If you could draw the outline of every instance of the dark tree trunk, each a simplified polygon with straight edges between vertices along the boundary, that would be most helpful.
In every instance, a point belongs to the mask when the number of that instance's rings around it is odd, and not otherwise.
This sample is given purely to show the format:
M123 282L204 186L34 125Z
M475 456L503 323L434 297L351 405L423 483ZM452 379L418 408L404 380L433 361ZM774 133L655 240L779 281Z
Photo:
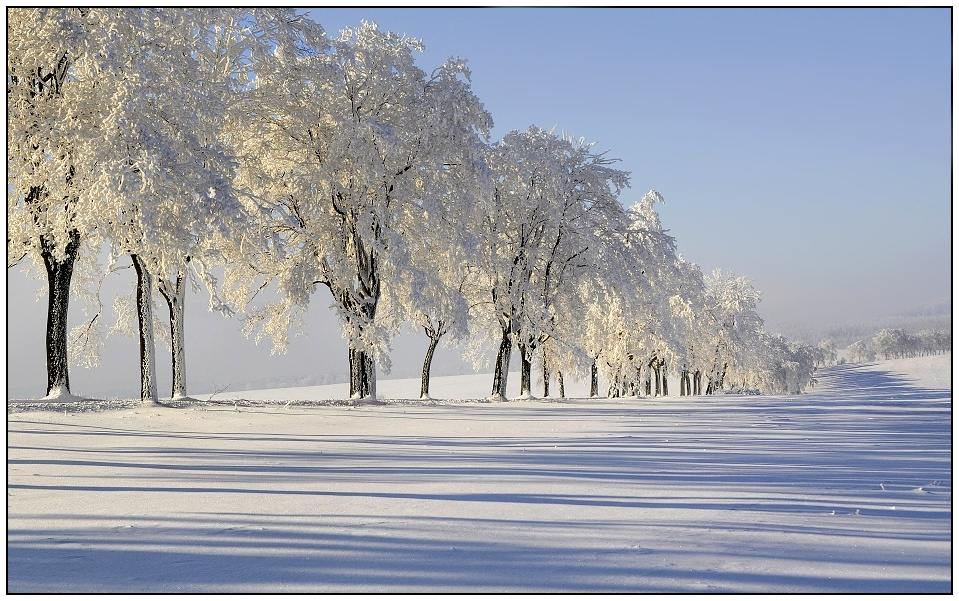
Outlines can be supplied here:
M185 329L184 331L186 274L183 269L177 272L177 279L172 286L162 279L158 279L158 287L167 304L169 313L171 338L172 392L172 398L187 398L185 347ZM189 256L185 262L189 262Z
M653 371L655 383L655 396L661 396L662 392L661 383L661 370L659 362L656 362L653 367Z
M136 303L139 328L139 349L141 389L140 394L141 401L158 402L154 335L153 326L153 307L152 303L153 279L146 266L145 262L136 254L130 254L137 275Z
M365 386L364 397L372 398L376 399L376 382L375 363L372 351L366 351L363 353L364 357L364 374Z
M563 373L558 370L557 375L559 390L559 398L565 398L565 391Z
M355 398L360 386L360 380L356 376L355 362L357 358L356 353L352 347L348 347L349 380L349 394L350 398Z
M521 359L521 373L520 396L532 396L531 389L531 362L533 349L524 344L520 344L518 347L520 351Z
M550 391L549 387L550 383L550 374L548 366L545 347L542 354L543 383L543 397L547 399L550 395Z
M65 257L60 261L55 255L53 245L44 235L40 239L40 250L47 276L48 286L48 307L46 331L47 396L70 392L69 370L67 344L68 328L68 312L71 280L74 267L78 255L80 239L79 232L74 230L69 233L69 239L65 249Z
M668 367L665 361L661 361L661 366L662 392L662 396L668 396L668 385L667 381Z
M508 370L511 356L512 344L508 327L503 327L501 342L498 352L494 372L493 386L491 394L505 399L506 397Z
M375 366L371 352L354 348L350 348L349 353L350 381L350 398L375 398L376 393L375 384Z
M595 360L591 363L590 372L590 397L594 398L598 397L598 370L596 365Z
M434 352L438 344L441 335L434 338L431 337L424 361L421 378L421 398L429 398L430 370Z
M183 293L181 289L176 297L168 303L171 322L171 338L172 380L171 393L173 398L187 397L185 350L185 311Z
M367 389L366 380L366 361L365 354L362 350L350 347L349 351L350 383L350 398L365 398Z

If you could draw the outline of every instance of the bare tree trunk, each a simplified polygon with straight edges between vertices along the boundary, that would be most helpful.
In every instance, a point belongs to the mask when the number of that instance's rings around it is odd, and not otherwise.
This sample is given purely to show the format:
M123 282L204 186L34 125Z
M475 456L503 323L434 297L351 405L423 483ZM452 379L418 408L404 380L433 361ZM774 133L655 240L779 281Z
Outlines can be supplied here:
M141 391L140 395L141 401L158 402L154 332L153 327L153 307L152 303L153 279L144 262L137 254L130 254L137 276L136 303L139 326L139 348Z
M429 398L430 370L434 352L438 344L441 335L435 337L431 337L424 361L421 378L421 393L420 397L424 399Z
M549 383L550 377L550 372L549 372L545 346L542 353L542 357L543 381L543 397L547 399L550 395Z
M184 304L185 298L185 288L180 277L178 277L176 296L169 305L171 324L171 336L172 382L171 391L173 399L187 397L185 349L185 308Z
M364 357L364 373L365 385L364 398L368 398L375 399L377 395L376 384L376 377L374 356L372 351L366 351L363 353Z
M595 360L591 363L590 372L590 397L594 398L598 397L598 371Z
M655 383L655 396L661 396L662 391L661 386L661 371L660 364L657 360L652 367L653 371Z
M349 397L354 399L359 388L359 383L355 376L355 372L354 363L356 359L355 352L352 347L348 347L349 380Z
M184 329L186 274L185 270L179 270L175 283L171 286L161 278L158 278L158 288L167 304L169 313L171 338L172 390L172 398L187 398L185 350L185 333ZM186 262L191 258L187 257Z
M520 397L528 397L532 396L531 387L531 356L533 349L524 344L519 344L518 347L520 351L521 359L521 374Z
M68 324L68 311L71 279L76 259L78 255L80 239L79 232L72 230L69 234L69 240L65 249L65 255L62 260L56 257L52 243L44 236L40 236L41 254L47 275L48 289L48 306L46 330L47 396L55 396L70 393L68 353L67 348Z
M667 379L668 367L665 361L661 361L661 365L662 373L661 371L662 385L662 396L668 396L668 386Z
M350 381L350 397L355 399L358 398L375 398L376 394L375 375L375 361L374 363L372 352L355 348L350 348L349 353Z
M494 373L493 385L491 395L495 397L506 398L507 382L508 373L512 347L512 342L510 338L510 332L508 327L502 327L502 334L501 343L498 351Z
M557 371L557 376L559 388L559 398L565 398L565 391L563 374L561 371Z
M365 354L360 350L356 348L350 347L348 351L349 355L350 381L350 398L363 398L366 393L366 385L365 381L366 377L365 358Z

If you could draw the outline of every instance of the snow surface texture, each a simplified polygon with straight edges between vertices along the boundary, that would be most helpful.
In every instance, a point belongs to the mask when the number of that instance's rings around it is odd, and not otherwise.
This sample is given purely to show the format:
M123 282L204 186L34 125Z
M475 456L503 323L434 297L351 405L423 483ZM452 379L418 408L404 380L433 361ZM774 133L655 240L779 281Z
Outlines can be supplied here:
M88 413L29 412L8 417L8 588L9 592L178 591L765 591L948 592L951 588L951 390L924 387L877 365L833 367L820 376L820 388L801 397L715 397L620 400L533 401L429 406L400 405L140 408ZM896 368L934 372L928 358Z

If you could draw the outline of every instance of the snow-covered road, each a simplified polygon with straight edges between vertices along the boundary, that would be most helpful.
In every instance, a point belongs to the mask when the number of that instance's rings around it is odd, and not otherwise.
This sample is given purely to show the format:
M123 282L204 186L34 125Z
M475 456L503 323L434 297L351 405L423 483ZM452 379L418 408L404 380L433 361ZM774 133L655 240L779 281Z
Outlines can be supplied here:
M828 369L817 391L798 397L720 397L409 406L208 408L196 409L143 408L79 414L32 412L8 415L8 585L11 592L42 591L766 591L948 592L951 588L951 390L929 389L876 366Z

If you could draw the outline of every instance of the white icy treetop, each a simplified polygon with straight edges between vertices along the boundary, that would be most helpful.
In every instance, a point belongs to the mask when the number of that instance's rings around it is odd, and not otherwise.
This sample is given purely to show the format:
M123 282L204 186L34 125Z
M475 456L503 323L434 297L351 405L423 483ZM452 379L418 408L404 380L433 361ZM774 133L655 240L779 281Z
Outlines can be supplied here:
M54 253L62 256L71 234L84 237L95 230L104 217L115 213L116 185L130 169L115 153L114 136L128 125L130 105L136 102L136 42L156 32L148 12L116 9L47 8L39 9L11 8L8 13L7 96L8 184L13 190L8 196L8 265L38 248L41 237L54 247Z
M706 279L707 292L706 301L706 316L709 321L710 332L706 338L715 350L715 359L708 369L721 370L721 365L728 362L732 367L745 365L748 359L747 353L759 343L763 326L762 320L756 311L761 295L747 278L730 274L721 270L714 270Z
M617 239L618 253L606 257L604 265L612 265L611 257L622 256L623 263L605 273L603 278L611 287L594 310L601 313L603 303L609 302L611 309L606 324L592 324L583 332L589 336L586 346L590 355L601 358L597 365L609 377L632 377L655 357L671 364L684 351L681 339L683 322L679 318L683 311L693 311L688 302L681 299L681 288L684 284L674 238L664 229L654 206L664 200L657 191L651 190L627 211L622 235Z
M380 30L372 22L344 30L336 39L327 40L320 27L303 22L291 43L278 43L274 51L255 58L253 88L241 114L248 126L233 140L240 160L238 185L264 243L248 252L250 271L239 270L233 278L235 303L251 290L250 273L277 284L281 300L255 312L248 330L272 337L282 348L290 320L307 305L316 285L323 284L330 290L347 338L371 350L382 346L384 333L374 314L381 296L398 291L388 284L415 271L410 240L429 235L433 222L452 227L469 206L469 193L450 193L457 180L448 172L476 169L491 120L469 86L469 71L461 60L449 60L429 74L417 67L413 58L422 45L416 40Z
M567 297L584 278L597 271L597 260L622 226L622 208L617 199L618 194L628 183L628 173L609 167L614 161L593 150L590 144L533 127L525 131L512 131L490 150L490 184L483 207L484 214L480 230L481 245L478 254L484 278L475 292L477 306L485 301L488 326L509 329L516 342L536 346L555 335L557 322L570 317L559 313L559 299Z
M154 274L168 278L184 267L184 257L193 257L197 266L213 240L226 238L241 227L240 205L233 197L231 181L235 161L218 137L230 99L231 82L222 70L222 61L231 59L221 56L213 26L206 19L229 20L232 11L167 9L168 30L160 46L145 48L139 58L137 101L130 113L135 116L115 138L118 154L124 153L131 168L117 187L124 205L116 218L109 220L110 235L118 252L139 254Z
M219 121L229 96L226 80L218 70L218 49L208 47L213 22L227 22L233 11L206 9L11 9L8 62L8 135L11 145L8 161L8 178L16 193L8 195L9 238L8 263L35 247L43 235L61 250L70 231L112 240L118 252L141 252L160 273L169 256L178 262L226 224L237 205L230 206L231 159L217 140Z

